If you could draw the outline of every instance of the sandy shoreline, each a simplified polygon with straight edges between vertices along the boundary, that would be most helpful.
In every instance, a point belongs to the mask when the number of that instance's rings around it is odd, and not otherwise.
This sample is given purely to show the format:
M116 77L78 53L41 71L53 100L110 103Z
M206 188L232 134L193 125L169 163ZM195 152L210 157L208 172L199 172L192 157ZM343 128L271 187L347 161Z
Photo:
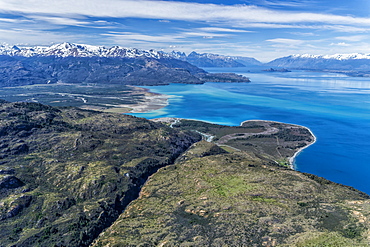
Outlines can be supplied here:
M115 104L117 105L109 104L111 105L106 104L102 110L106 112L123 113L144 113L160 109L166 107L168 104L168 100L170 96L163 94L153 93L148 89L135 86L129 86L132 90L129 95L133 97L137 97L137 94L142 94L144 95L139 97L135 104Z
M167 95L150 92L150 90L148 89L135 86L128 86L133 89L133 93L131 94L143 93L144 95L143 101L136 103L138 104L124 105L120 105L120 107L130 108L130 113L142 113L160 109L168 105L168 100L169 96Z
M134 105L130 105L129 107L132 108L131 113L142 113L160 109L166 107L168 104L168 99L170 96L164 94L160 94L151 92L150 91L149 89L131 86L129 86L135 90L140 92L140 91L144 93L144 101Z
M305 149L314 144L317 140L316 136L313 133L310 129L304 126L296 125L302 127L308 130L313 137L314 138L313 142L312 142L306 146L299 149L295 153L292 157L289 158L289 164L291 169L295 170L294 163L295 159L299 154L301 152Z

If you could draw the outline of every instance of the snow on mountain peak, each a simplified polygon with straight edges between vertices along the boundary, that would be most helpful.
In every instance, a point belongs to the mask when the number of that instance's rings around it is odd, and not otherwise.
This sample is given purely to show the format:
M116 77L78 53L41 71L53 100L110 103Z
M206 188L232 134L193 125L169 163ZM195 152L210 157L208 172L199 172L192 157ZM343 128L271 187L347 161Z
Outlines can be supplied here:
M165 54L152 50L147 51L134 48L124 48L119 46L115 46L108 48L102 46L98 46L79 44L65 42L63 43L56 44L49 46L21 47L5 45L0 45L0 55L19 56L31 57L34 56L40 56L75 57L128 57L132 58L139 57L144 57L157 58L167 57Z
M350 54L343 54L325 55L319 55L301 54L296 54L291 56L291 57L296 58L303 58L322 59L327 59L342 60L361 59L370 59L370 54L352 53Z

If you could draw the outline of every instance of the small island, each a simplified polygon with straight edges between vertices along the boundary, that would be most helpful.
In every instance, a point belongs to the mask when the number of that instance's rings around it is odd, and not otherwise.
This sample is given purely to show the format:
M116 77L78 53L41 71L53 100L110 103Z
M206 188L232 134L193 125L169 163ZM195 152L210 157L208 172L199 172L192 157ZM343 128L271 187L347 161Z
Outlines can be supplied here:
M266 69L262 71L269 72L292 72L290 70L283 68L279 69L269 68L270 69Z

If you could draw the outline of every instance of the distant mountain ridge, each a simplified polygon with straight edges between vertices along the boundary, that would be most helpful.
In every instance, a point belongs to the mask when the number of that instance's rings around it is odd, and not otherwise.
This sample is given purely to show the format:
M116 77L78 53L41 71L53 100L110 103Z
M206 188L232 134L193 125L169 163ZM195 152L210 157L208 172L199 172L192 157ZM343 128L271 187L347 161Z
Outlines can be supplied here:
M196 66L201 67L242 67L254 65L262 65L262 63L255 59L251 57L233 56L229 56L210 53L198 53L194 51L186 55L186 53L178 51L173 51L169 53L162 53L165 55L188 62Z
M305 69L328 70L343 70L370 71L370 54L353 53L351 54L346 54L324 55L311 55L307 54L299 55L292 55L276 59L266 64L266 65L271 66L281 67L295 69Z
M127 48L119 46L114 46L110 47L79 44L64 42L65 43L56 44L49 46L35 46L25 47L6 45L0 45L0 55L15 57L46 57L51 56L63 58L70 57L91 57L122 58L152 58L156 59L173 58L188 62L198 67L243 67L253 65L262 65L295 68L304 68L315 69L324 67L336 69L370 69L370 54L353 53L349 54L320 55L302 54L296 54L284 57L278 58L270 62L264 64L252 57L234 56L230 56L211 53L198 53L194 51L188 54L180 51L173 51L169 53L152 50L143 50L135 48Z
M354 53L350 53L352 54L343 54L325 55L316 55L304 54L298 55L300 54L292 55L291 55L292 57L303 58L307 58L326 59L330 59L341 60L360 59L370 59L370 54Z
M134 85L165 85L171 83L181 83L200 84L207 81L222 82L249 82L248 78L231 73L217 73L211 74L185 61L179 60L161 52L150 50L146 51L134 48L126 48L115 46L108 48L101 46L97 46L74 44L65 42L47 47L43 46L27 47L21 47L5 45L0 45L0 86L17 86L35 84L55 83L59 82L66 83L88 83L111 84Z
M76 44L66 42L58 44L55 44L51 46L45 46L23 47L4 45L0 45L0 55L17 56L29 57L42 56L70 57L123 57L128 58L147 57L159 59L165 57L169 57L166 54L152 50L142 50L134 48L126 48L118 46L113 46L109 48L102 46L97 46L80 44Z

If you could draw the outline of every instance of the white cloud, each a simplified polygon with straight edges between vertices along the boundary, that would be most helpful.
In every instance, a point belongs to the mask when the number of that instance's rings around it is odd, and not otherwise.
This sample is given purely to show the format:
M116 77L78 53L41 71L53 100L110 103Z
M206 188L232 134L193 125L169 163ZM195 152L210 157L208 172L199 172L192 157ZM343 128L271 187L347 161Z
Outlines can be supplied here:
M4 18L0 18L0 22L15 23L20 21L16 19Z
M85 0L75 1L72 5L70 0L41 0L37 1L33 0L0 0L0 12L12 12L28 14L33 14L37 13L51 15L74 16L112 17L123 18L127 17L142 18L150 18L163 20L176 20L225 22L236 21L254 23L286 24L288 25L300 23L317 23L334 25L359 26L370 27L370 18L366 18L314 13L302 13L272 10L264 8L248 5L227 5L205 4L168 1L128 0Z
M289 33L295 35L299 36L308 37L313 36L317 36L317 34L310 32L291 32Z
M315 3L317 1L308 0L290 1L282 0L284 1L269 0L271 1L266 0L264 1L262 1L261 4L268 6L276 6L293 7L302 7L306 5L311 5Z
M185 37L178 35L147 35L138 33L128 32L111 32L109 33L104 33L100 35L105 36L106 36L111 38L119 43L121 43L124 41L128 42L133 41L138 41L151 43L152 42L162 42L167 43L178 42L179 40L180 39Z
M368 27L361 27L346 25L322 25L324 26L311 27L313 28L325 30L330 30L347 33L365 33L370 31Z
M303 29L322 30L328 30L347 33L365 33L370 31L369 27L364 27L345 25L331 25L313 24L307 25L309 24L292 24L294 23L288 24L266 23L253 23L239 22L235 22L234 21L233 26L241 28L254 28L275 29L298 29L305 30Z
M266 41L279 44L288 45L300 45L304 43L306 41L293 39L279 38L274 38L276 39L272 39L266 40Z
M238 33L249 32L253 32L251 31L244 30L238 29L227 28L213 27L203 27L201 28L197 28L198 30L214 32L223 32Z
M39 16L38 16L29 16L27 17L36 20L38 20L48 22L52 24L60 25L79 26L87 25L90 23L85 21L80 21L76 19L60 17Z
M184 31L172 34L166 34L162 35L158 34L152 35L144 34L133 32L115 32L111 31L111 32L101 34L102 36L109 37L121 44L124 41L129 42L136 41L134 42L150 43L154 46L153 42L161 43L163 44L168 43L191 42L186 40L189 38L197 38L210 39L214 39L218 37L226 37L230 34L224 34L207 32L189 31Z
M207 32L202 32L190 31L188 32L184 32L182 33L184 36L191 37L191 36L198 37L196 36L201 37L225 37L230 35L226 34L215 33Z
M368 36L364 35L356 35L352 36L343 36L337 37L334 39L342 40L346 41L355 42L366 40L370 39L369 38Z
M346 47L351 46L351 45L344 42L339 42L341 43L331 43L330 46L342 46Z
M73 42L80 43L82 39L79 35L58 34L51 32L35 30L25 29L0 29L1 37L1 42L4 42L8 44L23 45L29 45L27 44L36 45L41 45L50 44L54 42L63 42L67 40Z

